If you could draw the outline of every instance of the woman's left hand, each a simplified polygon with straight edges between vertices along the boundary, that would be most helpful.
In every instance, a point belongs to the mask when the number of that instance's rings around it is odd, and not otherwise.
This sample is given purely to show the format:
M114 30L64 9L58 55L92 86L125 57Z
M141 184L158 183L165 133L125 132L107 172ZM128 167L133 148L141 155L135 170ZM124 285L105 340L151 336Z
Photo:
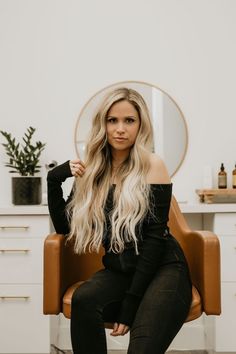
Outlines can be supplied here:
M122 336L128 333L129 329L128 325L122 324L115 323L113 327L113 330L110 334L110 335L115 336L123 335Z

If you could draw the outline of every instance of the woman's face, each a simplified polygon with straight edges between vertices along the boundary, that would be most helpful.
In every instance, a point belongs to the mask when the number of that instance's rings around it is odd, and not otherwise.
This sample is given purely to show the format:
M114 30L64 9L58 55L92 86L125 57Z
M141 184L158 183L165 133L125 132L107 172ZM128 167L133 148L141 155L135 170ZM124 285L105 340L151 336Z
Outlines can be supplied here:
M109 143L113 151L126 151L128 152L135 142L139 130L140 124L140 120L138 112L132 104L125 100L123 100L113 104L108 112L106 119L106 127L108 143Z

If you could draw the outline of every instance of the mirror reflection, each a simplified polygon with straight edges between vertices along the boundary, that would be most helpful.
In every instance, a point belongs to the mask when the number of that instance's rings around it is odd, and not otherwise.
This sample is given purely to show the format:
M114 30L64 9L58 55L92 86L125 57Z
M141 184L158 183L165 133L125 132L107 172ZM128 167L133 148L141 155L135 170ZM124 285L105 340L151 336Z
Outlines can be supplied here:
M105 95L109 92L118 87L127 87L132 88L139 92L143 97L148 105L153 125L154 137L153 148L154 152L161 156L167 167L170 176L174 175L180 167L184 159L187 150L188 140L187 126L184 116L176 102L165 92L159 88L148 83L135 81L127 81L111 85L97 92L85 105L80 113L76 124L75 133L75 146L77 155L83 160L86 139L91 127L93 117Z

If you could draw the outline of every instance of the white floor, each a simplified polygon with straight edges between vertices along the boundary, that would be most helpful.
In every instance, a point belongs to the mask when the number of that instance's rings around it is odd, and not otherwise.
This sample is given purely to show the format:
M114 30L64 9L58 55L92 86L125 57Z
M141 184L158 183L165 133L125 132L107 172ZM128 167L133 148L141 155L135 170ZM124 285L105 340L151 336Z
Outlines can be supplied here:
M207 354L207 351L170 351L166 353L171 354L182 354L180 353L185 354ZM108 351L108 354L127 354L127 351L119 350L112 350ZM222 352L221 354L223 354Z
M170 351L168 352L166 353L168 354L207 354L207 351ZM112 350L108 351L108 354L127 354L127 351L119 350ZM225 353L220 353L223 354Z
M172 351L166 352L169 354L207 354L207 351L201 351L195 350L197 351ZM109 349L108 354L127 354L127 351L125 350L110 350ZM64 351L58 350L57 352L55 351L52 353L65 354L72 354L72 352L70 351ZM220 354L225 354L223 353L222 353Z
M208 352L204 350L191 350L189 351L171 350L166 353L168 354L207 354ZM52 350L51 354L73 354L72 351L68 350L62 350L53 346L52 345ZM108 354L127 354L127 351L125 350L108 350ZM220 354L224 354L224 353L218 353ZM228 354L226 352L225 354Z

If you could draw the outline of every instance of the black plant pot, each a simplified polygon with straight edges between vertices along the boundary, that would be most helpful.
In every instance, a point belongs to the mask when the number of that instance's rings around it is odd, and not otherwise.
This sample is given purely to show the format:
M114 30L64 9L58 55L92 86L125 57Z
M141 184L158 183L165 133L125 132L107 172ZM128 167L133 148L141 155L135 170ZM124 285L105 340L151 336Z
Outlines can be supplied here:
M18 177L12 177L12 203L15 205L37 205L41 203L42 195L41 181L41 177L25 177L22 176Z

